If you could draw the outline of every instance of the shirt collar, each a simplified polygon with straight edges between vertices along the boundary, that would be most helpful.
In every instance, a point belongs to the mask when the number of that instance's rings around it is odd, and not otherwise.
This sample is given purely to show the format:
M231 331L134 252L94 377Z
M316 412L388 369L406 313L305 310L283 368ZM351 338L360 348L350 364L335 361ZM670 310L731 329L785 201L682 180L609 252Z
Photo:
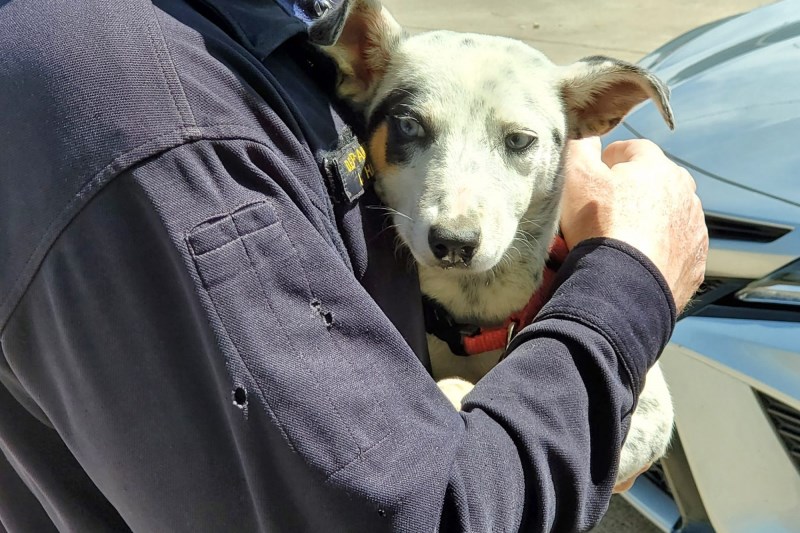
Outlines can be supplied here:
M308 25L331 8L338 0L198 0L214 11L230 29L237 40L259 59L263 60L288 39L302 33L306 33Z

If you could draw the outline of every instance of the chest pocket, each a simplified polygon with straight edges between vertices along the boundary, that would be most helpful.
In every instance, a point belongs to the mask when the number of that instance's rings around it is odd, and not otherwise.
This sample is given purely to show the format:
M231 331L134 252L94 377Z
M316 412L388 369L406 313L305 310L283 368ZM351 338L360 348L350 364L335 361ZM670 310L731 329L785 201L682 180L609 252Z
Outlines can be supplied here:
M199 225L187 234L186 241L218 319L213 320L233 384L231 401L244 410L255 408L254 396L263 400L263 405L282 430L287 442L311 464L328 475L347 465L387 435L386 423L378 400L367 393L361 372L357 370L352 350L342 349L337 340L335 315L325 307L324 296L315 294L295 246L288 236L271 203L265 201L247 205L231 213Z

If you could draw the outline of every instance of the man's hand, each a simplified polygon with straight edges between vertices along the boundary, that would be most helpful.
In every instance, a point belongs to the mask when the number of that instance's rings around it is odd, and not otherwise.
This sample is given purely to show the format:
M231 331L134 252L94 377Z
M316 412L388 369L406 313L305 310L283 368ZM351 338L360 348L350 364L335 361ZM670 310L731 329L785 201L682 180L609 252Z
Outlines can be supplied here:
M637 248L657 266L670 287L678 312L682 310L702 283L708 251L708 236L700 200L696 194L696 185L689 172L670 161L654 143L644 140L614 142L601 153L600 139L594 137L569 142L561 224L562 232L569 248L590 237L608 237L623 241Z
M624 481L619 483L613 487L612 494L618 494L623 493L630 490L638 477L642 474L646 472L653 464L649 464L638 472L630 478Z

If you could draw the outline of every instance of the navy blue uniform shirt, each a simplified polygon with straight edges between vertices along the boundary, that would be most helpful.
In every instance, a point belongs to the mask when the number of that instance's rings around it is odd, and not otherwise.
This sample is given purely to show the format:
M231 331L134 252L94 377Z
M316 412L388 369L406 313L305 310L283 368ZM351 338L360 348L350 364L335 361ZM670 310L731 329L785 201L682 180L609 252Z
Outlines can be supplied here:
M0 525L11 532L402 531L572 531L590 528L607 508L621 442L644 375L666 343L674 323L674 310L665 284L650 262L617 241L586 241L571 252L561 273L560 288L532 325L517 336L512 354L477 385L457 414L427 374L417 276L395 259L391 236L366 195L356 205L333 204L320 169L320 153L336 147L342 127L305 40L306 26L267 0L0 0Z

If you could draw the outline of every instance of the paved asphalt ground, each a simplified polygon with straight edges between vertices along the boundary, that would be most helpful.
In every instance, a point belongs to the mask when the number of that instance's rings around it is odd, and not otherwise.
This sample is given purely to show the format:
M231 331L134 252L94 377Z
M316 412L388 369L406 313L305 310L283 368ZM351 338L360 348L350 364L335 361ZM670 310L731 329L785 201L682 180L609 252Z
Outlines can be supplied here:
M382 0L400 23L412 32L440 29L501 35L520 39L542 51L558 64L567 64L582 57L601 54L635 62L660 45L702 24L747 11L772 2L763 0L714 0L702 2L695 0L658 1L654 0L614 0L602 2L594 0L419 0ZM607 518L593 531L599 533L654 533L658 531L637 513L621 497L614 497Z

